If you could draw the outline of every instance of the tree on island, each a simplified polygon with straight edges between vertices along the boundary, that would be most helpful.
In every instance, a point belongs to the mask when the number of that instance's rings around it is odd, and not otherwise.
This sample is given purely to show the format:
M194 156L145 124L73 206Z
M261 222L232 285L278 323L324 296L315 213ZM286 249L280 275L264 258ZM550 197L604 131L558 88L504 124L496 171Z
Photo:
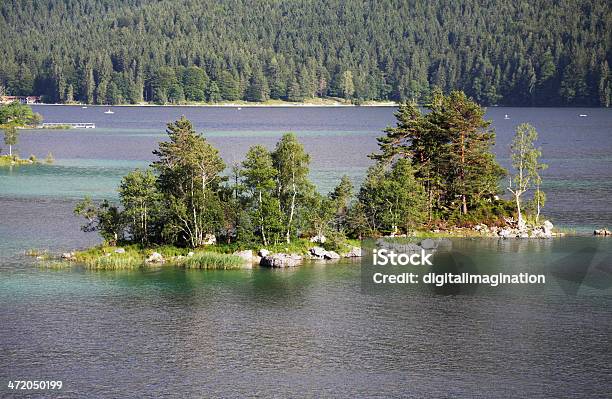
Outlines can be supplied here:
M190 246L195 247L202 245L206 242L207 235L213 234L221 219L221 205L218 195L219 186L222 180L220 174L225 169L225 165L218 152L204 137L196 133L191 122L182 116L178 121L167 125L167 133L170 140L159 144L159 149L153 152L159 159L154 162L152 166L158 173L157 184L160 191L164 196L164 205L168 212L168 219L165 226L168 233L176 234L185 239Z
M343 175L340 182L329 194L329 198L333 201L333 208L335 209L334 224L336 231L341 232L347 224L347 220L352 198L354 194L354 187L348 176Z
M382 232L394 234L400 233L400 229L405 232L409 231L423 222L426 209L426 196L422 185L417 180L410 160L402 158L396 161L389 170L385 170L384 165L379 163L369 169L364 183L360 190L358 198L361 203L369 226L373 232Z
M403 104L396 113L397 125L386 129L386 136L379 138L380 153L371 156L378 161L370 168L355 198L351 180L345 175L331 193L323 196L309 179L310 157L294 133L285 133L272 151L261 145L251 146L243 161L232 168L231 179L223 176L225 165L218 152L184 117L167 125L168 141L160 143L151 169L133 171L123 178L119 190L120 206L105 202L96 207L91 198L79 203L75 212L87 218L86 231L98 230L109 244L119 241L150 245L170 245L195 248L221 241L228 245L284 245L307 238L336 249L348 238L406 233L435 223L443 226L501 222L515 211L512 201L498 200L500 178L505 174L490 151L494 136L480 108L462 93L451 93L448 97L436 92L426 114L414 104ZM513 193L521 192L514 203L522 216L520 195L533 184L536 188L535 205L539 211L544 202L539 173L545 166L537 161L540 154L533 146L534 134L529 126L521 126L515 139L513 161L522 170L512 181L520 187L512 186Z
M157 234L156 229L160 228L158 221L161 214L161 196L156 184L156 177L150 169L144 170L137 169L131 172L122 179L119 189L119 196L125 208L124 217L130 220L128 232L134 241L144 244L149 244Z
M285 236L287 244L291 241L291 236L295 234L295 217L301 202L312 189L313 185L308 179L310 158L309 154L305 153L303 145L297 139L296 135L292 133L287 133L281 138L272 154L273 165L278 172L276 179L276 183L277 197L280 203L280 209L285 216Z
M380 152L370 156L385 165L393 164L399 159L409 159L415 170L415 175L425 191L428 217L430 222L436 214L441 217L447 217L454 212L458 212L460 217L467 215L470 209L481 207L499 192L499 181L506 173L496 161L491 149L495 141L495 135L490 126L490 121L484 120L485 110L469 98L463 92L453 91L447 96L436 90L426 108L430 111L424 114L415 103L406 103L401 105L395 115L397 120L396 126L385 129L386 136L378 138Z
M258 225L258 231L264 245L268 245L269 242L277 242L282 230L282 224L278 222L282 219L278 198L273 195L276 191L277 184L276 180L278 173L277 169L274 167L271 153L262 145L255 145L249 149L242 164L242 169L241 174L247 194L252 199L248 201L251 215Z
M540 190L541 180L540 171L545 169L548 166L538 161L541 156L541 150L535 147L535 143L538 137L536 129L531 124L523 123L516 128L516 132L513 140L511 144L511 153L512 165L516 172L509 180L508 190L512 193L516 204L518 225L519 229L525 228L525 222L521 207L521 196L531 188L536 187L534 198L537 208L536 223L539 218L540 209L545 200L544 193Z
M541 190L542 178L540 172L547 169L548 165L543 163L539 163L536 169L536 172L534 176L535 193L534 194L533 203L536 212L535 219L536 225L539 221L539 219L541 212L541 210L545 205L547 198L545 192Z
M0 129L2 129L4 133L4 143L9 146L9 156L12 157L12 147L18 144L19 135L18 128L31 127L38 125L42 120L41 115L33 112L30 106L18 102L14 102L6 105L0 106Z
M113 205L106 199L98 206L94 203L91 197L87 196L81 201L77 203L74 210L74 214L83 217L88 221L85 225L81 226L81 230L85 232L92 232L97 231L108 244L113 245L124 238L124 234L125 220L124 216L117 206Z

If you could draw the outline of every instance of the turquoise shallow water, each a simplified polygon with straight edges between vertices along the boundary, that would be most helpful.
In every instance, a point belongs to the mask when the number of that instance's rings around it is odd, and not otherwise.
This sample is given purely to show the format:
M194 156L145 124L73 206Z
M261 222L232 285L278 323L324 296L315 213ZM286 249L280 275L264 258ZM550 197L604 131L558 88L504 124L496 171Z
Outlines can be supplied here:
M392 108L305 109L255 109L120 107L112 117L102 113L107 108L37 107L48 122L77 121L97 123L96 130L23 131L18 151L43 157L51 150L56 164L0 170L0 397L11 397L4 384L9 379L63 379L65 388L58 397L283 397L608 397L610 390L612 332L610 271L612 240L589 237L537 241L497 240L455 242L453 248L481 273L543 272L548 278L545 286L439 288L402 286L380 292L364 290L359 263L343 261L333 265L309 264L293 270L203 271L168 268L126 272L92 272L79 268L57 271L38 268L23 252L32 247L58 252L97 244L99 237L79 231L80 220L72 215L75 202L84 195L114 199L119 179L130 170L148 165L166 122L186 113L220 150L228 165L240 160L250 145L260 143L272 148L283 131L295 130L312 156L311 176L323 193L333 187L343 173L359 183L369 163L366 155L377 149L375 139L386 125L393 123ZM492 108L489 112L499 135L496 150L501 164L508 165L506 152L514 125L529 120L540 130L544 155L550 166L544 179L549 202L544 212L557 224L587 232L600 225L612 226L612 113L608 110Z

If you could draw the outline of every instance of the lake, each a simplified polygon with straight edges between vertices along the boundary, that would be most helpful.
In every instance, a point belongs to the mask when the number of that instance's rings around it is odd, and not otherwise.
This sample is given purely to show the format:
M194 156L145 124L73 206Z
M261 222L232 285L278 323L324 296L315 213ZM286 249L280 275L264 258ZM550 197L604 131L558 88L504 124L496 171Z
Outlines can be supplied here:
M147 166L153 159L152 151L165 136L165 124L184 115L218 147L228 166L240 161L250 145L261 143L272 148L283 132L294 131L312 156L311 177L324 193L336 185L340 177L346 173L359 185L370 162L367 155L377 150L376 139L386 126L394 124L394 107L342 107L332 108L310 107L245 107L241 109L230 107L113 107L114 114L104 114L108 107L50 106L34 106L35 110L43 115L46 122L94 122L97 129L47 130L23 131L18 149L22 156L35 155L42 159L51 151L57 162L52 166L0 170L0 202L7 198L60 200L80 198L87 194L100 198L115 198L117 185L121 177L134 168ZM586 232L600 226L612 226L612 109L574 108L513 108L491 107L487 114L497 132L497 144L494 150L503 167L509 167L509 147L515 127L520 123L529 122L537 128L544 161L550 166L543 174L545 191L549 201L543 212L557 225Z
M357 107L322 108L140 107L112 107L114 114L103 114L108 107L34 106L47 122L94 122L97 129L22 131L18 148L20 155L55 156L56 164L0 170L0 392L6 396L8 379L62 379L65 388L56 397L170 397L219 396L468 397L607 397L612 390L612 332L610 268L612 240L585 236L548 240L458 240L452 244L484 272L542 270L547 276L546 286L509 286L463 291L405 287L375 293L362 289L359 263L344 261L330 266L313 262L292 270L201 271L169 268L123 272L90 272L79 268L58 271L40 269L22 253L31 247L63 251L95 244L100 238L79 231L80 220L71 215L75 202L84 195L114 199L120 177L135 167L146 167L153 158L151 152L164 137L164 124L184 115L218 147L228 166L241 160L250 145L261 143L272 148L283 132L294 130L312 156L311 177L323 193L330 190L344 173L359 184L370 162L366 155L376 150L376 138L386 126L394 123L393 108ZM486 112L497 132L496 153L501 164L508 167L509 144L516 124L528 121L538 128L544 161L550 165L543 178L548 200L544 212L556 225L586 234L602 226L612 227L612 111L604 109L540 108L498 108ZM584 252L595 256L578 262L580 278L576 283L554 273L565 258L573 261Z

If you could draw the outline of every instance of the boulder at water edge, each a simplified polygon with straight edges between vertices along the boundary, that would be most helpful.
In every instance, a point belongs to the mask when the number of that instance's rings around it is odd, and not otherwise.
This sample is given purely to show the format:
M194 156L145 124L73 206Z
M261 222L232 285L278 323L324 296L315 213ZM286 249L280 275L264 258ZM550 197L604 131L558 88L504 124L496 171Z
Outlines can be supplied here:
M164 263L164 258L161 254L157 252L153 252L145 261L147 263Z
M253 254L252 250L245 250L241 251L237 251L232 254L235 255L239 257L246 263L251 263L253 260Z
M329 260L340 259L341 257L339 254L333 251L326 251L324 258Z
M279 253L277 254L269 255L262 258L260 262L260 266L267 267L276 268L280 268L293 267L297 266L301 263L302 259L301 255L293 254L289 254Z
M360 247L351 247L350 251L346 254L345 255L346 258L360 257L362 256L362 252Z

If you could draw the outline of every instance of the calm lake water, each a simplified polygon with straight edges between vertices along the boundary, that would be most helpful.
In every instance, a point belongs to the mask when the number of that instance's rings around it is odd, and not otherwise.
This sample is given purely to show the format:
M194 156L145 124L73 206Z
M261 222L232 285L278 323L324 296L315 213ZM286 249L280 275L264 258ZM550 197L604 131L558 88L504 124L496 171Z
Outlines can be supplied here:
M394 123L393 108L257 108L113 107L114 115L105 114L102 107L35 106L48 122L95 122L96 130L23 131L18 149L21 155L54 153L55 165L0 169L0 397L12 395L5 387L9 379L63 379L64 390L49 397L243 397L247 396L444 397L608 397L612 389L612 332L610 268L612 240L587 237L537 241L498 240L458 241L453 244L484 272L545 272L546 286L504 287L463 291L404 288L375 293L362 291L359 264L344 261L334 265L308 264L294 270L190 271L171 269L126 272L52 271L39 269L22 253L30 247L61 251L98 243L98 237L79 232L80 221L71 215L75 201L87 193L97 198L116 198L115 188L124 173L148 164L166 123L185 114L220 150L228 165L241 160L249 146L260 142L272 148L284 131L295 131L312 156L311 176L323 192L332 188L343 173L359 182L369 164L366 155L376 150L376 140L385 126ZM544 212L557 225L586 232L600 226L612 227L612 111L602 109L492 108L487 112L498 133L495 150L502 165L508 166L508 147L515 125L528 121L537 127L545 160L550 166L544 177L548 201ZM570 283L554 274L561 263L579 253L579 283Z
M385 127L395 122L392 107L286 108L176 107L113 107L114 114L104 114L108 107L34 106L47 122L94 122L97 129L23 131L18 150L23 157L32 154L43 159L50 151L56 159L55 165L29 168L0 169L0 202L6 198L37 199L41 198L74 199L90 194L98 198L115 198L119 178L134 168L147 166L153 159L152 152L164 137L165 124L184 115L217 146L228 165L241 161L249 146L260 143L272 148L283 132L295 131L312 157L311 177L324 193L333 188L343 174L348 174L358 185L371 161L366 156L377 150L376 139ZM509 167L509 146L515 127L522 122L530 122L538 129L544 161L551 166L544 173L544 188L549 198L544 212L556 225L588 232L599 226L612 226L612 110L576 108L499 108L489 108L487 118L492 120L497 133L496 155L503 166Z

